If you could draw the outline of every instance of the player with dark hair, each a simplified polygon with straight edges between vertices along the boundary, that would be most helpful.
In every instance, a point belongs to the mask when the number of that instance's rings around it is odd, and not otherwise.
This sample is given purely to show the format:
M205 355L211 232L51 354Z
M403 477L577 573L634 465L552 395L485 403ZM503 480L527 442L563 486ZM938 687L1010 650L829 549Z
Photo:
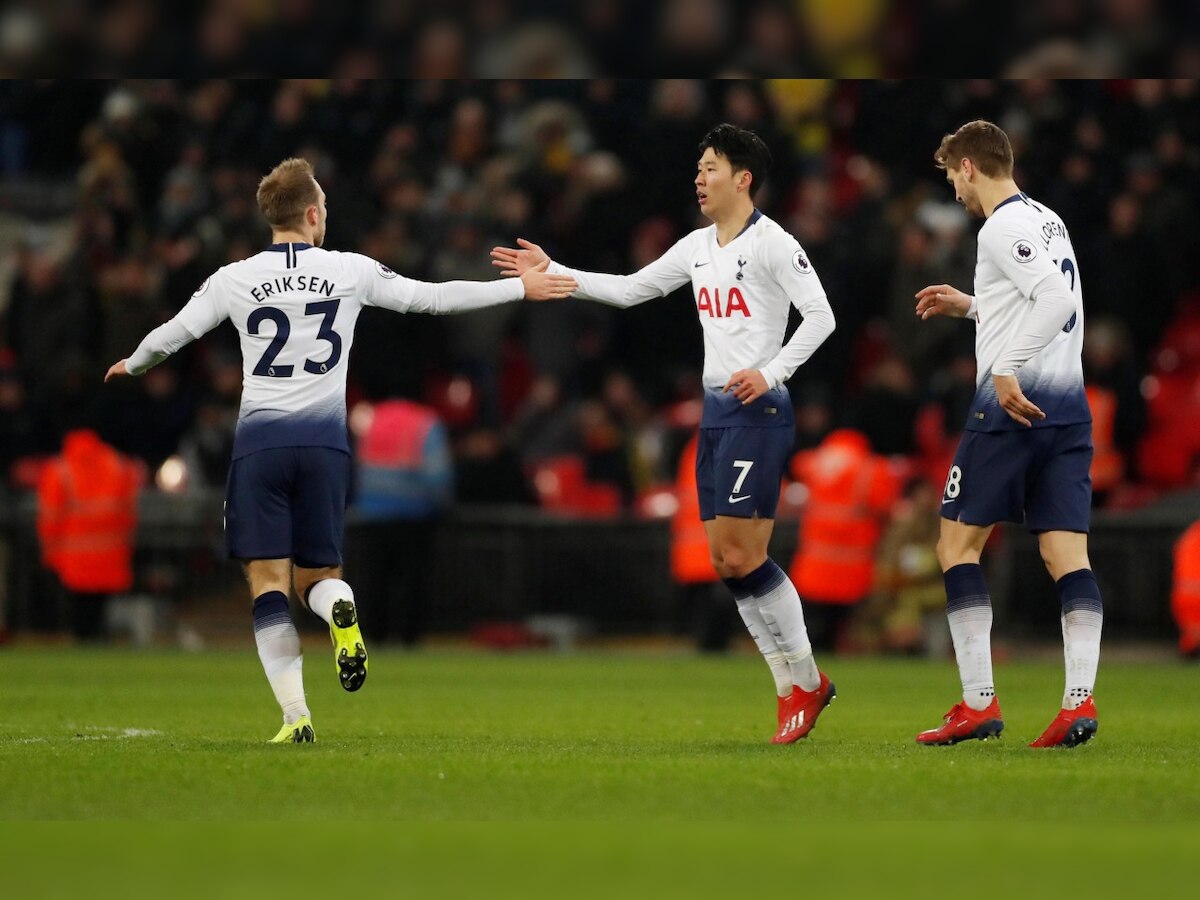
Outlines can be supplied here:
M799 596L784 571L767 555L781 484L793 442L793 409L785 383L834 330L834 317L811 261L795 239L755 207L752 197L767 175L771 153L754 132L725 123L711 130L700 143L695 188L700 211L714 224L684 236L659 259L629 277L583 272L553 263L548 271L574 276L580 287L576 295L624 308L664 296L690 282L704 337L704 407L696 464L701 513L714 566L736 598L738 609L774 676L778 698L774 743L791 743L807 735L836 690L815 664ZM494 248L493 261L508 276L520 276L550 259L538 245L520 239L518 248ZM804 320L786 345L783 340L791 305L800 311Z
M944 489L938 555L944 574L949 620L964 696L947 714L941 726L916 735L920 744L948 744L1000 735L1004 724L993 681L990 642L992 610L980 563L982 550L997 521L1022 523L1037 536L1041 554L1059 594L1067 680L1061 712L1031 747L1075 746L1090 739L1098 729L1093 693L1100 648L1103 604L1087 551L1091 501L1091 419L1082 375L1083 311L1079 270L1067 227L1056 213L1020 191L1013 179L1013 153L1006 133L991 122L973 121L944 137L934 157L968 213L987 219L979 232L974 297L946 285L927 286L917 293L916 313L924 319L937 315L971 318L976 324L977 391Z
M243 561L253 600L254 631L260 659L283 714L284 724L272 742L308 743L316 739L304 694L300 640L289 612L288 591L293 588L309 609L329 624L340 684L346 691L358 691L367 677L367 659L351 588L341 577L343 528L350 463L345 403L347 368L356 321L363 306L377 306L401 312L451 313L522 299L542 300L566 297L577 285L569 276L546 274L546 264L526 270L520 281L426 283L407 279L364 255L321 249L326 229L326 198L307 160L289 158L263 179L256 194L261 211L273 230L272 244L256 255L221 268L204 282L176 317L148 334L131 356L112 365L104 379L141 374L230 318L239 332L244 368L243 391L227 487L225 522L229 556Z

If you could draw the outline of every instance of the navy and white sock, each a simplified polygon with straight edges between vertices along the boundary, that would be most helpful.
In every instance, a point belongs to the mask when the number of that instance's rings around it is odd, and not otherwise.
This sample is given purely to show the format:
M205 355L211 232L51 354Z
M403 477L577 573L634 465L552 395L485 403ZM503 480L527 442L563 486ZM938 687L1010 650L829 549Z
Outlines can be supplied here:
M254 631L259 657L272 689L283 711L285 724L292 724L301 717L310 715L304 692L302 676L302 656L299 636L290 615L287 596L278 590L261 594L253 603Z
M334 578L328 578L317 582L308 589L306 599L309 609L327 623L331 621L332 609L335 602L340 599L348 600L352 605L354 601L354 593L350 586L343 580Z
M815 663L799 596L794 586L784 571L772 559L767 558L762 565L742 579L743 587L756 598L759 612L788 663L792 683L804 691L816 690L820 682L820 675Z
M1089 569L1081 569L1063 576L1056 583L1060 600L1066 676L1063 704L1063 709L1075 709L1092 696L1099 659L1103 616L1101 594L1093 572Z
M744 578L731 578L722 579L728 588L733 592L739 613L745 623L749 633L770 669L779 697L791 696L793 686L791 670L784 655L759 611L757 599L743 586Z
M962 564L952 567L943 574L947 599L947 613L965 701L972 709L983 710L991 704L995 696L990 647L990 634L993 618L990 596L979 564Z

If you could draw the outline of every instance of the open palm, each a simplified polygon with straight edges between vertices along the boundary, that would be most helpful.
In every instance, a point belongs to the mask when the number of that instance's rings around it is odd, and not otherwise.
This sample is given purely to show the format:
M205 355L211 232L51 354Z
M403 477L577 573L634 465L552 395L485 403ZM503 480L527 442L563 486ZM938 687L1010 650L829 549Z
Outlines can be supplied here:
M502 275L510 277L519 277L529 270L550 259L541 247L522 238L517 239L518 248L496 247L491 251L492 265L501 269Z

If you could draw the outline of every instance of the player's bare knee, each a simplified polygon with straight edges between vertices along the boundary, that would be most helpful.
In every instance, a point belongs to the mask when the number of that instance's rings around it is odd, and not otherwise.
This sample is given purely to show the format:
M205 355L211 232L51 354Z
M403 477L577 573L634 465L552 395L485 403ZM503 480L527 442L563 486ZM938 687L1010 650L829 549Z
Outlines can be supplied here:
M739 545L731 545L723 548L721 554L724 569L728 571L729 575L723 577L744 577L760 566L765 560L762 553L757 553Z
M979 554L972 552L971 548L944 535L938 541L936 549L937 557L943 572L959 564L979 563Z

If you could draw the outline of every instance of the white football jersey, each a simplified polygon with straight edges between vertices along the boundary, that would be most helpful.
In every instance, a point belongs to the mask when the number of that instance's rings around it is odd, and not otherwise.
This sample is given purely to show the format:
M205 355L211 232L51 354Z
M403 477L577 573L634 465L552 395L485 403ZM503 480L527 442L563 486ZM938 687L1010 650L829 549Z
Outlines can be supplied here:
M1021 192L998 205L979 231L975 278L976 320L977 391L966 426L969 430L991 431L1024 428L999 407L992 379L994 366L1021 331L1027 316L1034 307L1033 293L1046 278L1063 278L1075 303L1075 310L1050 343L1015 371L1024 395L1047 415L1044 420L1033 420L1034 427L1078 424L1092 421L1085 394L1082 368L1083 322L1082 292L1077 260L1068 231L1058 214Z
M243 358L243 388L233 459L267 448L291 446L326 446L348 451L345 398L348 365L356 321L364 304L404 312L439 313L472 309L521 298L525 289L519 279L434 284L406 279L375 260L357 253L329 251L301 243L275 244L245 260L226 265L207 279L173 320L148 335L126 364L131 374L140 374L185 344L204 335L228 318L238 330Z
M756 209L744 230L724 247L718 245L715 225L693 231L676 242L662 257L632 275L622 276L583 272L554 263L550 270L573 275L581 286L576 295L626 307L666 295L690 281L705 345L703 380L708 395L721 390L733 372L743 369L760 369L770 388L779 388L833 331L834 317L816 270L795 238ZM791 304L805 319L786 346L782 344Z

